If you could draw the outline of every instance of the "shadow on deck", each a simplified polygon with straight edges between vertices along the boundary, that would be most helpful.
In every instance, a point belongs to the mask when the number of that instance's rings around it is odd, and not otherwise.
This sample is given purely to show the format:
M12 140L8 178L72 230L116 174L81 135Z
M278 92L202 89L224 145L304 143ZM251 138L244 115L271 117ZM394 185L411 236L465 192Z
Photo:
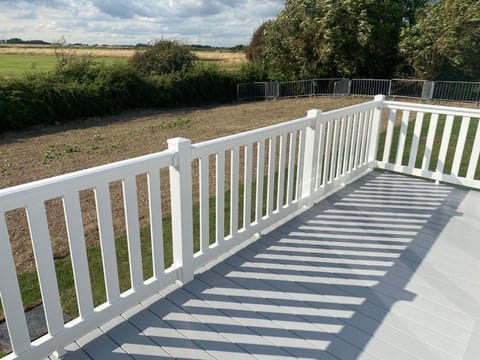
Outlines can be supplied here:
M157 295L68 347L64 359L271 359L294 358L352 360L357 359L480 359L480 353L480 215L480 193L387 173L373 172L319 203L304 213L256 241L209 270L196 275L195 280L165 296Z

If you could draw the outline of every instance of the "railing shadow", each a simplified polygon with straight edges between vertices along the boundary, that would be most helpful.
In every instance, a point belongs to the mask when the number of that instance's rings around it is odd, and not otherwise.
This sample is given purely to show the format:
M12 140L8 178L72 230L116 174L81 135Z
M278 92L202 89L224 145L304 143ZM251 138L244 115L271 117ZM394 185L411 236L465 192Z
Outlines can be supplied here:
M408 327L402 327L402 321L413 327L424 327L426 334L437 326L445 326L440 319L428 313L429 307L441 310L443 305L424 297L408 311L404 311L397 327L392 319L399 315L393 310L398 304L412 302L417 299L417 290L409 290L410 283L451 218L459 215L457 208L464 198L466 191L411 178L373 172L316 205L311 209L233 255L211 269L196 276L195 280L163 298L153 299L123 315L127 321L102 328L103 334L87 344L81 344L83 351L66 352L65 359L82 359L86 352L91 358L119 358L152 359L171 357L180 359L279 358L300 358L349 360L364 359L448 359L448 348L457 346L446 339L442 344L429 344L408 332ZM448 282L441 273L426 273L429 281ZM107 357L105 348L113 355ZM433 323L425 324L427 318Z

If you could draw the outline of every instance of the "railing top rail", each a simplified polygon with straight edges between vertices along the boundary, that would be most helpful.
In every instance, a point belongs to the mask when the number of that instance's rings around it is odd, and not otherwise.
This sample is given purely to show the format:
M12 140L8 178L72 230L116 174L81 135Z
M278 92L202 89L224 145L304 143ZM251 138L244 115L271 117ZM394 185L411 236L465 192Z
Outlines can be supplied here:
M377 100L373 100L371 101L359 104L353 105L339 109L336 109L328 111L323 113L325 119L329 120L330 119L335 117L339 117L356 112L368 110L374 107L382 104L382 101ZM384 95L380 95L378 96L382 96Z
M27 206L27 203L34 197L35 201L46 200L61 196L66 192L79 191L94 187L101 183L117 181L126 176L134 176L147 172L153 168L160 168L169 166L172 162L175 153L171 150L167 150L160 152L146 155L78 171L7 188L0 189L0 211L7 211L13 209Z
M214 153L218 151L217 149L226 148L242 145L256 140L260 140L267 137L290 131L311 125L315 117L307 116L305 117L261 128L247 131L232 135L206 141L192 145L193 154L193 158Z
M426 104L413 103L390 101L383 101L384 107L414 111L421 111L431 113L439 113L449 115L457 116L480 117L480 110L478 109L458 107L443 106Z

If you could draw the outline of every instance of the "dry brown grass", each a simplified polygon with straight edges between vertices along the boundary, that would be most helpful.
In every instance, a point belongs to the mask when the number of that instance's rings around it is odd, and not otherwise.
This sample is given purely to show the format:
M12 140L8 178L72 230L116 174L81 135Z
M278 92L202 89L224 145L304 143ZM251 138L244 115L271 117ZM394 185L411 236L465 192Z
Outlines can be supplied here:
M132 56L135 51L134 49L114 48L65 48L65 51L70 54L74 54L80 56L84 56L89 55L97 57L111 57L124 58ZM2 46L0 49L0 54L30 55L55 55L55 51L53 47L49 46L28 47L24 46Z
M107 57L126 58L131 57L135 52L136 50L132 48L110 47L90 47L86 48L82 47L66 47L65 52L81 56ZM194 51L200 60L213 61L217 61L229 63L244 63L247 61L243 52L243 51L214 50L210 51ZM51 46L32 46L10 45L2 45L0 48L0 55L4 54L27 55L55 55L55 49Z
M234 51L218 50L216 51L194 51L198 58L202 60L213 61L217 61L229 63L246 63L247 60L243 51Z

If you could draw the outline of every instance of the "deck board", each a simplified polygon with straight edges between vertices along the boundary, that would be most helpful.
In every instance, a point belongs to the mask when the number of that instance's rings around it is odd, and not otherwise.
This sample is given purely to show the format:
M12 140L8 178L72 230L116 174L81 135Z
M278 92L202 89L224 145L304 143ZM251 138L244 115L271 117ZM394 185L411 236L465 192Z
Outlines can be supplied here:
M167 294L155 296L68 347L64 359L161 359L166 358L189 359L289 359L296 358L333 360L434 359L445 360L456 359L475 360L480 358L480 206L480 193L390 173L373 172L317 204L313 207L205 272L198 274L192 282Z

